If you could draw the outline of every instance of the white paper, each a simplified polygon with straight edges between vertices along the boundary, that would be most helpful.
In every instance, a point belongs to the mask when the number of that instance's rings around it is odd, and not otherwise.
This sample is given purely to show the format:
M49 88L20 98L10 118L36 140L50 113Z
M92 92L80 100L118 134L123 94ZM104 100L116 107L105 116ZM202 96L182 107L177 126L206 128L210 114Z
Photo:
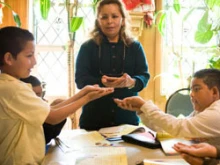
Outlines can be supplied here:
M188 163L182 159L146 159L142 162L144 162L144 165L188 165Z
M125 165L129 164L127 162L126 149L123 147L86 147L85 149L84 147L81 151L82 154L77 156L76 161L76 165Z
M163 150L166 155L177 155L180 154L171 147L175 146L173 145L179 142L184 143L182 144L186 144L189 145L194 143L190 140L177 138L170 138L172 139L168 139L160 140L161 145Z

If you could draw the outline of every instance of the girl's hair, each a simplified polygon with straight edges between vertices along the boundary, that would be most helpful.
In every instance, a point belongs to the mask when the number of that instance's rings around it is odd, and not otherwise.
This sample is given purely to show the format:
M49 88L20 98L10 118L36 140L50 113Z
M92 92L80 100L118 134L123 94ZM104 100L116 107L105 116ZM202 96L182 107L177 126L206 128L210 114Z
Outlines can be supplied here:
M41 86L41 82L37 77L30 75L29 77L25 78L21 78L20 80L26 83L28 83L32 85L32 87Z
M124 4L119 0L100 0L97 6L97 13L95 22L95 26L93 30L91 31L90 35L98 45L100 45L102 41L103 37L104 34L102 32L98 24L98 16L101 10L104 5L115 4L119 7L119 9L124 21L124 25L121 28L119 33L120 33L119 35L121 39L124 43L124 44L128 46L129 45L134 41L134 39L131 34L129 21L130 19L129 15L125 8Z
M207 69L203 69L198 71L194 73L193 77L196 78L202 79L203 81L208 87L210 89L215 86L218 88L220 94L220 70L211 68Z
M23 50L25 46L28 41L33 41L34 39L34 38L33 34L28 31L29 30L18 28L20 27L9 26L0 29L0 66L4 65L4 56L7 52L11 53L14 58L16 59L17 55Z

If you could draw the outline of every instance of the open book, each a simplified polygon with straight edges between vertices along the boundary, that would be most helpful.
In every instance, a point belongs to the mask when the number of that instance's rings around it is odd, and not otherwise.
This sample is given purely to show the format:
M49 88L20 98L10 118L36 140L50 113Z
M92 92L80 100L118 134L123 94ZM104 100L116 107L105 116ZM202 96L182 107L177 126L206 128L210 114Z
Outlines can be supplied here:
M147 128L144 126L138 126L126 124L122 124L124 125L109 127L101 128L98 132L104 136L104 137L109 138L122 137L120 136L124 135L136 132L145 132Z
M123 125L112 127L103 128L99 130L100 133L107 138L107 140L113 141L114 140L123 140L126 142L135 144L146 147L151 148L159 148L161 147L159 141L157 141L156 136L156 132L152 131L152 130L145 126L137 126L126 124Z

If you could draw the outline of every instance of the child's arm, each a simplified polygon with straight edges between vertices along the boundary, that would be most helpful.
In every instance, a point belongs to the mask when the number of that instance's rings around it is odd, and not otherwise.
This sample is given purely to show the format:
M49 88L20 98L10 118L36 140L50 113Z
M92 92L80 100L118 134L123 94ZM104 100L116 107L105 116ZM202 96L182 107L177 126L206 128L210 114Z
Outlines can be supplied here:
M141 98L142 97L136 96L132 96L134 97L129 97L125 98L122 100L118 99L114 99L114 100L117 105L118 106L123 109L134 111L138 112L136 113L141 113L140 107L141 108L145 102L146 101Z
M88 93L92 91L99 90L100 90L100 87L96 85L92 86L93 85L88 85L86 86L82 89L76 94L68 99L64 100L61 102L57 104L53 104L51 105L53 109L56 109L62 107L71 103L79 99L84 96Z
M56 124L60 122L70 115L76 111L81 107L91 101L99 98L109 94L113 92L115 90L112 88L102 88L94 86L90 86L82 89L79 93L63 102L62 102L56 106L52 106L49 114L45 121L47 123L52 124Z

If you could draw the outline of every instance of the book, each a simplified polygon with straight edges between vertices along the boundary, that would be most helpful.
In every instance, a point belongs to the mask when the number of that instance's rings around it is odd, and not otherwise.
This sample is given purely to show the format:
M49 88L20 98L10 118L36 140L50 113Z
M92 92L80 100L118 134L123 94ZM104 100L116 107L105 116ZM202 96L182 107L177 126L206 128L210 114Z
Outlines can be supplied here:
M144 132L138 132L125 135L122 136L122 140L124 140L126 142L135 144L145 147L153 149L160 148L161 148L160 142L157 139L155 135L153 135L150 131L146 131Z
M143 125L139 126L136 126L127 124L123 124L123 125L111 127L108 127L100 129L99 132L100 133L107 138L107 140L111 141L116 140L123 140L126 142L135 144L146 147L151 148L160 148L160 143L156 138L156 132Z
M194 143L192 140L181 138L172 138L166 139L166 138L164 139L160 139L160 143L163 151L165 155L169 156L170 155L178 155L179 153L173 149L174 144L178 143L179 142L183 143L184 144L190 145Z
M123 135L130 134L136 132L144 132L148 129L144 126L138 126L126 124L122 124L124 125L109 127L101 128L98 132L104 136L104 137L108 138L112 138L121 137Z

